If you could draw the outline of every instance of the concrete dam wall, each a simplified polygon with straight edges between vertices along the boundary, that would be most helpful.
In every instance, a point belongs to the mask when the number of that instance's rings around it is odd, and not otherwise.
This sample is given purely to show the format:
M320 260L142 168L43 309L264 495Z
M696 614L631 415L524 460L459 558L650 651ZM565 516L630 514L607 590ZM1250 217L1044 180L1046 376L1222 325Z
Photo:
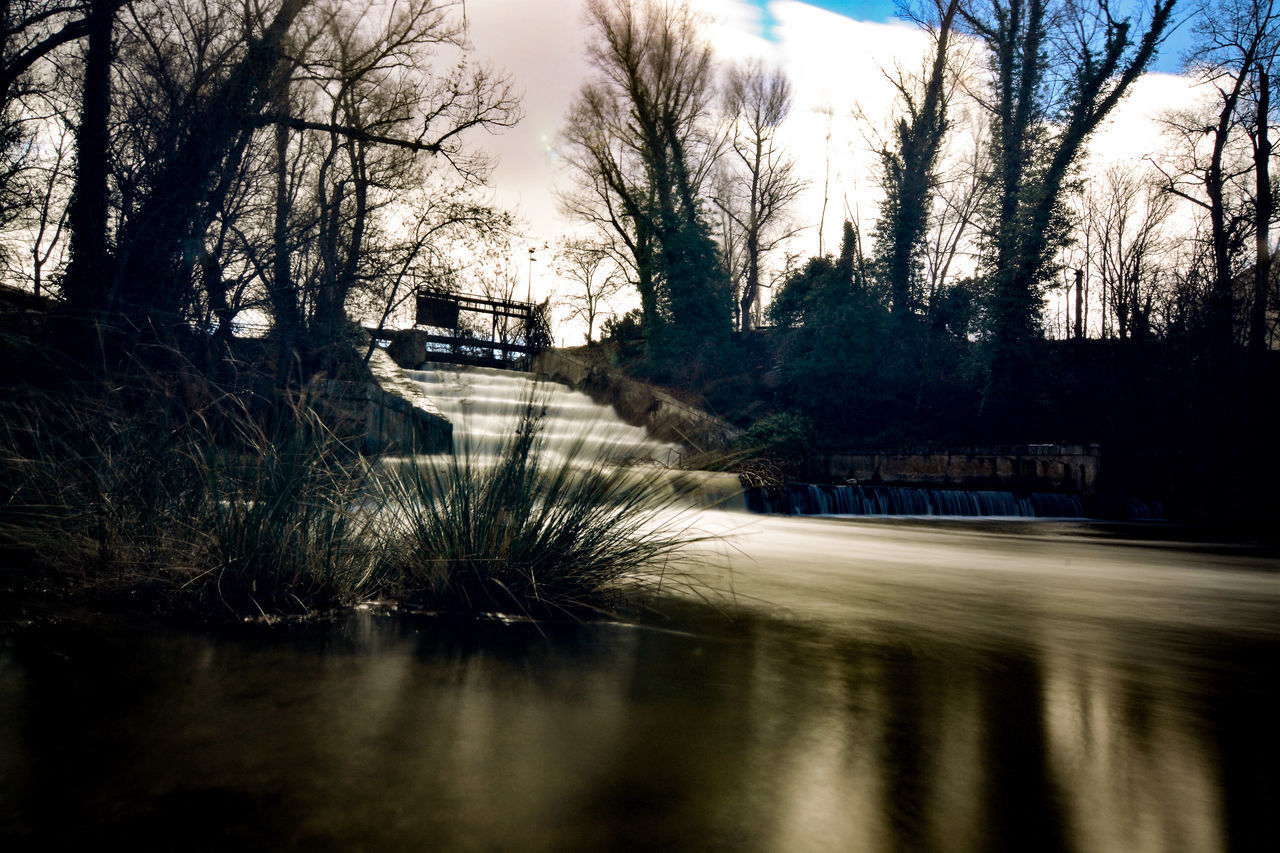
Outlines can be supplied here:
M876 451L830 452L816 455L809 460L808 475L815 480L867 484L940 486L953 488L1052 491L1070 492L1085 497L1093 497L1097 493L1101 453L1098 445L1031 444L1027 445L981 448L926 448L892 452Z

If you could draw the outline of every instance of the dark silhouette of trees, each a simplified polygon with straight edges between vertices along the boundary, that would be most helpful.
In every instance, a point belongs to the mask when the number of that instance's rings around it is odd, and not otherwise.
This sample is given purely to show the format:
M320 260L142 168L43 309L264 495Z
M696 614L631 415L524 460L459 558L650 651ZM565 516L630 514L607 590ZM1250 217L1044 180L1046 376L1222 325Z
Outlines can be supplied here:
M910 384L893 367L894 358L886 358L893 343L888 306L859 270L856 258L856 233L851 223L845 221L840 256L812 258L785 279L770 306L768 316L775 326L783 392L790 406L812 418L823 436L844 434L869 439L904 414L896 398Z
M1085 195L1084 219L1080 226L1086 230L1090 251L1086 260L1098 280L1102 322L1099 335L1123 340L1152 338L1165 323L1166 292L1171 283L1167 261L1172 249L1165 229L1173 210L1173 197L1164 191L1150 170L1117 165L1094 177Z
M130 10L129 43L123 48L142 82L123 93L134 97L119 105L122 113L146 122L114 140L117 153L132 151L139 171L120 183L120 214L113 247L106 246L108 127L112 111L111 17L95 5L86 62L84 106L78 140L78 171L70 221L72 257L66 276L67 293L80 309L92 312L118 331L169 338L191 310L195 283L210 266L204 252L205 232L233 187L254 132L253 118L266 104L269 81L282 57L285 39L306 0L284 0L266 19L240 19L243 30L217 31L220 25L234 24L233 17L209 6L144 7ZM173 27L189 41L169 44L155 25ZM181 48L195 44L210 48L213 56L196 50L189 59ZM95 53L100 38L107 56Z
M440 263L431 243L469 228L504 228L505 217L468 192L487 178L488 162L465 147L468 131L508 127L521 117L517 99L506 77L466 61L468 46L451 0L406 0L388 7L317 0L278 0L262 5L190 0L115 0L46 7L43 19L31 24L33 3L5 5L28 16L5 33L0 75L27 68L64 43L83 42L79 85L66 87L79 103L64 120L76 131L75 173L68 193L47 187L40 223L58 223L53 199L68 196L69 261L59 283L68 315L111 330L103 340L124 356L147 338L173 345L199 328L226 342L239 315L248 308L268 313L283 356L296 346L319 352L344 339L349 307L385 319L399 304L417 266ZM301 361L305 370L323 369L322 357ZM37 266L49 259L36 245Z
M1255 242L1253 291L1251 300L1248 342L1250 349L1256 360L1267 349L1269 333L1266 317L1269 305L1274 263L1271 250L1270 229L1276 210L1270 166L1273 148L1270 136L1272 84L1270 62L1255 62L1256 73L1254 89L1253 121L1245 121L1245 130L1251 141L1255 178Z
M76 314L91 315L106 307L106 297L112 276L108 266L107 223L108 216L109 138L112 38L116 13L121 4L107 0L92 0L84 23L86 42L81 108L76 133L76 168L74 188L68 212L70 238L69 259L64 282L64 292L71 310Z
M0 227L24 218L45 198L51 199L50 187L56 182L30 174L41 167L33 161L34 140L42 125L56 116L66 98L55 97L53 74L46 71L56 56L71 52L65 47L83 39L89 33L89 21L97 4L54 0L9 0L0 5ZM101 4L103 10L118 6L119 2ZM63 165L60 158L55 171Z
M1040 320L1043 286L1050 277L1052 257L1066 235L1061 210L1062 194L1086 142L1150 62L1170 23L1175 0L1155 0L1140 35L1135 33L1132 19L1116 17L1105 0L1089 5L1070 5L1049 0L983 0L960 9L965 27L986 46L993 83L982 99L991 117L994 190L985 219L988 245L984 274L988 304L989 381L986 396L987 413L994 424L1016 428L1026 408L1025 392L1034 387L1035 343L1042 338Z
M91 32L95 14L117 9L130 0L7 0L0 8L0 91L6 104L23 94L19 88L24 76L39 62L63 46L83 38Z
M292 252L296 269L286 274L298 284L311 338L318 343L339 340L351 295L378 278L380 252L371 250L397 241L402 251L414 242L395 239L383 222L392 211L408 217L417 233L439 233L443 214L451 226L470 221L483 229L491 224L474 206L461 201L449 211L436 204L426 223L406 210L403 202L416 187L434 180L441 195L451 193L454 179L463 186L479 184L488 177L489 161L463 148L462 137L469 129L510 127L521 115L509 81L487 68L458 65L441 74L432 74L432 60L439 50L465 50L465 34L450 5L428 0L401 3L384 16L376 7L336 5L319 23L291 87L297 91L295 110L269 113L263 119L298 134L298 155L306 165L300 176L302 198L284 204L298 247ZM452 175L432 174L433 159ZM276 276L286 273L278 260Z
M625 260L640 296L644 333L652 356L678 365L699 351L712 350L729 332L729 292L703 212L703 192L719 146L709 125L712 84L711 49L700 35L694 15L684 3L667 4L642 0L589 0L586 17L592 34L587 52L596 76L582 88L572 107L563 133L567 160L578 185L563 198L566 210L618 243L617 255Z
M1185 141L1186 160L1165 170L1166 190L1201 207L1209 221L1209 240L1213 265L1213 288L1207 309L1211 351L1216 361L1224 366L1236 339L1237 279L1245 263L1254 266L1252 310L1248 324L1249 345L1258 351L1266 348L1265 314L1270 278L1269 226L1275 214L1270 179L1270 121L1271 71L1280 47L1280 7L1271 0L1232 0L1202 7L1192 27L1196 40L1187 68L1216 93L1213 115L1184 114L1170 119ZM1255 256L1247 260L1241 251L1246 230L1254 232ZM1246 200L1250 188L1238 183L1252 167L1255 175L1253 204ZM1247 156L1236 141L1242 131L1250 142L1251 153ZM1207 157L1200 151L1202 138L1210 142Z

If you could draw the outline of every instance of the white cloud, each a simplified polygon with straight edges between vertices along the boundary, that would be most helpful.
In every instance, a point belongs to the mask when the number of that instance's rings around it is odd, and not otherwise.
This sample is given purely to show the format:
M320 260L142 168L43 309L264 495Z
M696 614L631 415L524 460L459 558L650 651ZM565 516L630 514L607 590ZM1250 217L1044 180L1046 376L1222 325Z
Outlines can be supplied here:
M1174 74L1150 73L1135 81L1128 96L1119 105L1090 142L1090 156L1095 167L1122 160L1134 160L1163 152L1169 144L1162 118L1169 110L1192 106L1206 94L1190 77Z

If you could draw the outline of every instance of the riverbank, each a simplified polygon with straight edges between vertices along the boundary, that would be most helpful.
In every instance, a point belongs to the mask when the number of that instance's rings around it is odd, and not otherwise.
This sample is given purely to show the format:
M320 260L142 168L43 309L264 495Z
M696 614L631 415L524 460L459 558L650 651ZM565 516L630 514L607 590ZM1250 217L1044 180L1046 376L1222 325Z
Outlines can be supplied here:
M829 486L850 483L890 488L989 489L1074 495L1082 501L1087 516L1117 520L1159 518L1243 537L1267 535L1273 526L1275 484L1280 482L1280 455L1272 453L1266 407L1256 400L1226 405L1225 389L1170 368L1189 354L1170 343L1126 341L1042 341L1043 385L1019 391L1026 397L1025 426L982 414L982 371L927 369L905 374L893 365L868 365L844 384L790 381L777 329L735 335L715 362L693 371L667 370L661 390L678 399L695 400L741 431L740 450L751 450L739 461L746 485L780 490L784 484ZM642 340L627 338L571 350L571 356L633 381L658 369L642 357ZM1268 353L1256 367L1264 388L1280 387L1280 353ZM838 378L849 365L830 363L818 375ZM941 381L936 399L922 389ZM673 384L684 373L692 377L685 385ZM1206 394L1219 403L1206 407Z

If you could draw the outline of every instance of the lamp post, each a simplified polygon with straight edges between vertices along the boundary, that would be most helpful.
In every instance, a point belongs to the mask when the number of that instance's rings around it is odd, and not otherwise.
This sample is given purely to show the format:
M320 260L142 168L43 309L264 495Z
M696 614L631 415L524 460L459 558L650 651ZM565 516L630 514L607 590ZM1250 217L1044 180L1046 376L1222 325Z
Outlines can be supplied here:
M532 303L531 294L532 266L535 260L535 248L531 247L528 250L529 257L528 282L527 296L526 301Z

